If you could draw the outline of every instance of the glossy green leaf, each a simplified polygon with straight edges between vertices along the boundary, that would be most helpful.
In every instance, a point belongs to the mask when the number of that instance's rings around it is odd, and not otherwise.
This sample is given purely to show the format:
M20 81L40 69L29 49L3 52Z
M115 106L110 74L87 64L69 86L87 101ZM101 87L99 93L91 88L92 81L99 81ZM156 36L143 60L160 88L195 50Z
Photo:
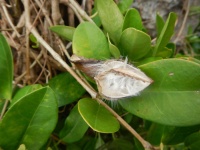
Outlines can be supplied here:
M137 9L133 8L129 10L128 10L125 16L123 27L123 31L124 30L131 27L136 29L138 30L142 30L143 28L142 20L140 15Z
M110 58L110 54L108 42L105 35L104 34L95 24L87 22L83 22L85 23L82 23L76 28L73 39L73 53L79 56L82 56L86 58L91 58L101 60Z
M70 26L58 25L50 27L50 30L54 32L60 36L61 37L65 39L65 40L72 41L75 30L75 28Z
M47 141L51 133L55 127L57 120L58 108L56 100L54 93L50 88L46 87L38 90L27 95L23 97L12 106L8 110L3 118L0 123L0 137L7 137L5 138L1 138L0 143L0 147L4 149L15 150L19 147L20 144L25 144L26 148L30 150L40 149Z
M191 150L198 150L200 146L200 133L198 132L195 133L186 138L185 143L185 147L186 145L188 149Z
M168 18L158 38L157 39L155 47L153 54L153 56L156 56L157 52L163 51L162 50L169 42L174 32L174 30L176 19L177 17L175 13L170 13Z
M165 22L161 16L157 13L156 16L156 24L157 38L158 38L165 24Z
M81 116L78 111L78 105L76 105L70 112L69 116L66 119L65 124L63 128L60 132L60 137L62 140L63 141L67 143L71 143L79 140L83 137L88 128L88 126L85 122Z
M175 126L184 126L195 125L200 123L199 117L200 113L200 90L200 65L196 63L189 61L178 59L164 59L145 64L139 67L142 70L152 79L155 81L138 96L134 97L124 100L119 101L122 106L128 111L142 118L163 124Z
M111 42L109 38L109 37L108 35L109 49L111 54L115 59L119 59L120 57L120 52L118 48L113 44Z
M136 60L137 60L143 57L150 51L151 47L151 39L149 35L145 33L134 28L129 28L125 30L124 30L120 39L119 48L120 46L120 51L123 56L128 56L129 59L133 61Z
M68 73L63 73L56 76L49 81L49 85L51 88L55 93L56 97L58 101L58 105L59 107L73 102L77 100L85 93L85 89L78 83L74 77L73 77Z
M95 100L88 98L83 98L85 99L81 99L78 103L78 108L81 115L87 124L94 130L98 132L107 133L113 133L118 131L120 126L118 121L117 120L110 112L97 102Z
M182 127L178 127L166 126L163 133L162 139L162 143L165 145L175 145L181 143L183 143L187 137L191 134L195 132L198 132L200 128L200 125L195 125L197 126Z
M103 27L105 30L109 35L109 36L116 46L118 43L120 38L121 32L122 34L123 20L123 16L116 4L115 4L113 0L96 0L97 8L100 19L102 23Z
M5 99L6 99L10 100L12 95L12 88L13 70L13 60L11 50L4 36L0 33L0 98Z
M21 99L23 97L31 93L32 92L33 92L41 88L42 88L42 86L38 84L34 84L36 85L32 85L26 86L17 91L17 92L14 96L9 107L10 107L15 103Z
M133 0L119 0L118 5L117 3L119 10L120 8L121 13L123 13L127 11L127 9L129 9L130 8L132 3L133 3Z

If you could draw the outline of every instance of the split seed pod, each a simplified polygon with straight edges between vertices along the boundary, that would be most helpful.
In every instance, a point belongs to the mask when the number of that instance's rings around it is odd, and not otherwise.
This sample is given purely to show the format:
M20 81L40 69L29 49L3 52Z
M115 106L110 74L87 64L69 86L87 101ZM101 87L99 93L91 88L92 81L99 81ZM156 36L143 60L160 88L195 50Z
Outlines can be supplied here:
M138 95L140 91L142 91L143 90L153 82L153 80L151 79L140 70L137 68L129 64L127 64L126 60L125 62L118 60L113 60L101 61L88 59L80 57L74 55L71 57L71 61L74 62L78 69L94 79L96 82L99 93L103 98L110 100L115 100L124 98Z

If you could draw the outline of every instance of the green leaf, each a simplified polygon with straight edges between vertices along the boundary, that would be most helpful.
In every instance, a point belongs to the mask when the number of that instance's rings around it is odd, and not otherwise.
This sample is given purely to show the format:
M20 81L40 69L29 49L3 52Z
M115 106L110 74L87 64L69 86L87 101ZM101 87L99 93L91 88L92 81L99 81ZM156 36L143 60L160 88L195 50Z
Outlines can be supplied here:
M65 122L65 124L63 128L60 132L60 137L62 140L63 141L67 143L71 143L79 140L83 137L88 128L88 126L85 122L81 116L78 111L78 105L76 105L70 112L70 113Z
M63 105L69 104L77 100L85 93L85 89L78 83L74 77L73 77L68 73L63 73L56 76L49 81L49 85L54 92L55 92L56 97L58 101L58 106L65 106Z
M170 49L166 47L164 47L161 52L160 50L156 55L156 57L168 58L172 56L173 54L173 53L172 49Z
M99 27L101 26L101 21L97 11L96 1L94 1L94 6L91 13L92 13L91 19L93 20L95 24Z
M136 60L137 60L143 57L150 51L151 47L151 40L150 36L143 32L133 28L129 28L125 30L124 30L121 36L119 45L121 54L124 56L128 56L129 59L133 61Z
M13 70L13 60L11 50L4 36L0 33L0 98L10 100L12 95L12 88Z
M73 53L79 56L82 56L86 58L91 58L101 60L110 58L110 54L108 42L105 36L101 30L94 24L87 22L83 22L85 23L82 23L76 28L73 39Z
M18 149L19 150L26 150L26 148L24 144L21 144Z
M136 29L138 30L142 30L143 28L142 20L140 15L138 11L139 10L137 10L134 8L130 9L129 9L125 16L123 27L123 31L124 30L131 27Z
M9 107L10 107L15 103L21 99L23 97L31 93L32 92L33 92L41 88L42 88L42 86L38 84L34 84L36 85L32 85L26 86L17 91L17 92L14 96Z
M133 150L134 148L133 149L133 145L130 141L123 139L115 139L110 143L109 144L105 149L112 150Z
M174 145L184 142L187 137L191 134L195 132L199 131L200 127L200 125L195 125L197 126L182 127L178 127L166 126L164 130L164 132L162 138L162 143L165 145Z
M170 57L174 57L175 51L176 51L176 47L175 43L168 43L166 47L169 49L171 49L172 53Z
M94 130L98 132L107 133L113 133L118 131L120 126L119 123L115 117L106 109L101 105L94 100L89 98L83 98L85 99L81 99L78 103L78 108L81 115L87 124Z
M129 9L130 8L132 3L133 3L133 0L119 0L118 5L117 3L119 10L120 8L120 10L122 14L128 10L126 9Z
M161 57L150 57L146 58L138 62L134 63L134 65L138 66L143 65L147 63L148 63L159 60L164 59Z
M162 30L165 24L165 23L162 17L157 13L156 16L156 27L157 35L157 39L159 37Z
M72 41L75 30L75 28L70 26L58 25L50 27L50 30L54 32L60 36L61 37L65 39L65 40Z
M147 141L151 143L151 144L155 146L155 145L159 146L161 142L162 134L165 126L160 124L154 123L153 122L148 132L147 133Z
M6 101L0 98L0 112L2 112L3 107Z
M121 36L123 24L123 16L116 4L115 4L113 0L96 0L97 7L98 13L104 29L105 29L106 32L108 32L109 36L116 46L118 44L120 36Z
M199 105L200 107L200 65L196 63L189 61L178 59L164 59L145 64L139 67L142 70L154 81L151 85L142 92L139 96L119 101L122 106L128 111L142 118L163 124L167 125L178 126L187 126L199 124L200 122L199 118L200 112Z
M18 101L11 107L9 109L4 116L0 123L0 137L7 137L5 138L1 138L0 143L0 147L4 149L15 150L19 147L20 144L25 144L26 148L30 150L36 149L40 149L47 141L51 133L55 127L57 120L58 108L54 93L51 89L47 87L48 88L43 88L29 94L22 98Z
M185 142L185 146L187 146L189 150L198 150L200 146L200 133L198 132L195 133L186 138Z
M39 43L36 38L32 33L31 35L30 33L29 38L32 43L33 43L35 44L31 46L34 48L39 48Z
M111 54L115 59L119 59L120 57L120 52L118 48L114 45L112 44L109 38L109 34L108 36L109 48Z
M168 18L163 28L162 29L162 30L159 37L157 39L155 47L153 54L153 56L156 56L157 52L162 51L162 50L167 44L170 41L172 34L173 36L174 30L176 19L177 17L175 13L170 13Z

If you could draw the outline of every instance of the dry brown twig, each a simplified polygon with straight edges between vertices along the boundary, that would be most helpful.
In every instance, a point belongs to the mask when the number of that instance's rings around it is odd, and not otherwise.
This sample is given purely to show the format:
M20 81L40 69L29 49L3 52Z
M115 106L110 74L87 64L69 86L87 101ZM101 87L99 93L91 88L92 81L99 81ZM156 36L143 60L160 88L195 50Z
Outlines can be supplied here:
M1 2L1 6L3 10L8 22L9 22L9 24L16 34L18 38L19 36L20 38L20 35L17 30L12 21L9 14L5 4L4 2Z
M191 1L189 0L185 0L187 1L183 2L187 4L186 10L186 14L185 12L184 18L181 24L181 26L176 37L174 41L174 43L178 43L177 42L181 41L181 39L183 39L183 38L182 34L185 28L186 23L189 13Z

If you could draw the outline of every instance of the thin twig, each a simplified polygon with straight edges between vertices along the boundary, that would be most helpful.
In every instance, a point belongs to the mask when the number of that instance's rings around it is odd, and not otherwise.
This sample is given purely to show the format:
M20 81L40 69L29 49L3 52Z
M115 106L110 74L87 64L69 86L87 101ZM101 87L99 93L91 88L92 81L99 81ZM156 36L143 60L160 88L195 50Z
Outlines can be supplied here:
M81 8L79 4L77 4L77 2L73 0L69 0L69 1L76 9L83 18L92 23L95 23L93 21L82 8Z
M26 40L26 77L28 78L26 78L29 84L30 84L30 59L29 54L30 56L29 43L30 45L29 39L29 35L30 33L27 27L26 30L26 38L25 36ZM26 21L25 24L27 25L30 21L30 13L29 4L29 0L25 0L24 3L25 8L26 6L25 13L25 17Z
M183 39L181 37L182 33L185 28L186 23L188 16L190 8L190 2L191 4L190 0L185 1L187 2L187 7L185 15L180 29L177 35L175 41L174 39L174 43L178 43L177 42L181 40L179 39Z
M20 35L17 30L13 23L14 22L12 22L6 7L4 3L2 1L1 5L2 7L8 22L9 22L9 23L11 27L15 32L17 35L17 37L20 37Z
M81 7L76 1L72 0L60 0L60 3L64 3L62 4L68 5L73 9L77 16L77 17L80 16L84 19L92 23L95 23L93 21L88 15Z
M52 12L51 10L52 13L51 14L54 25L60 24L64 24L64 20L63 22L60 12L59 5L59 1L55 0L51 0L51 6Z

